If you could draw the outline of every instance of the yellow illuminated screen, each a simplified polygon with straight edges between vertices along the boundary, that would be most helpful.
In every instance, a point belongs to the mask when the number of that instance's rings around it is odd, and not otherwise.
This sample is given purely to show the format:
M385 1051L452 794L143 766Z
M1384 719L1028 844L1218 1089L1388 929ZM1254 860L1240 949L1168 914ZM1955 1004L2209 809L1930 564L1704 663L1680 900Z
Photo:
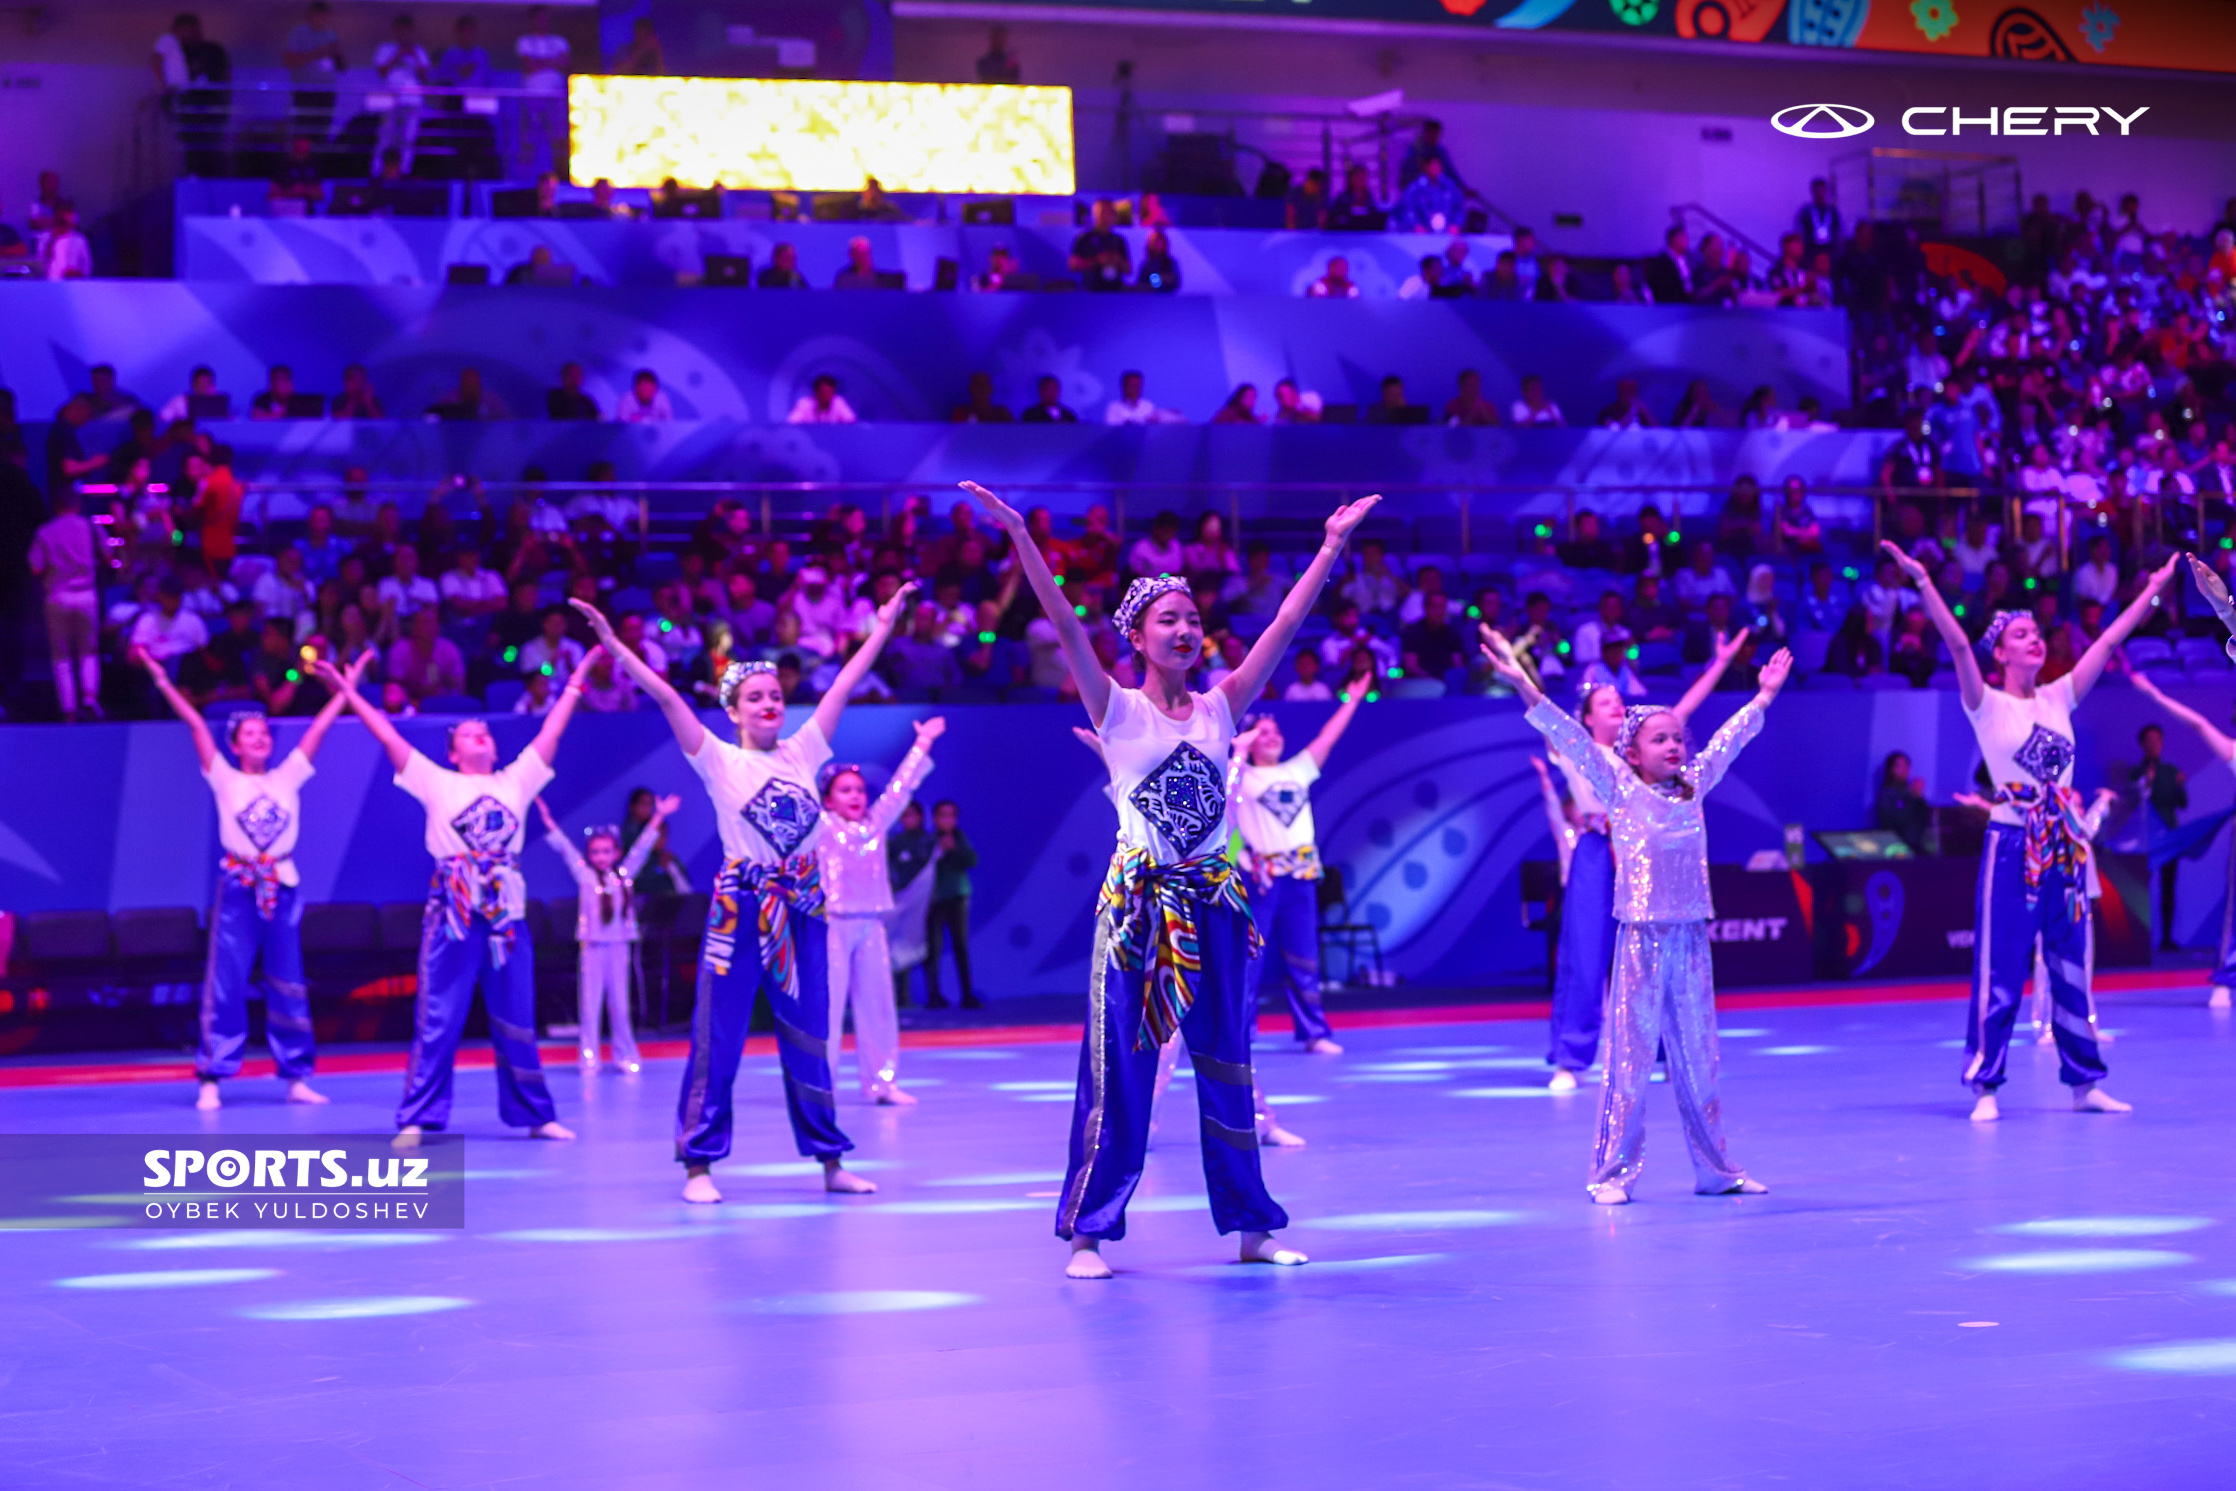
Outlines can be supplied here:
M569 79L571 174L579 183L607 178L619 186L653 187L670 177L687 186L825 191L860 190L869 176L891 191L1071 195L1075 184L1070 89L1043 87L575 75Z

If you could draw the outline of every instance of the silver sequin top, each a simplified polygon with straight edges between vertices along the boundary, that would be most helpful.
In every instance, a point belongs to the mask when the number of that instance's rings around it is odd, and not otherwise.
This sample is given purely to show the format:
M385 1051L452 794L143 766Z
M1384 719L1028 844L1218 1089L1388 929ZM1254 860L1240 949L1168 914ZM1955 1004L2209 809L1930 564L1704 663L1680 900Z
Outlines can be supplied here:
M1703 750L1684 764L1679 775L1693 788L1689 799L1648 785L1626 764L1617 767L1573 717L1547 700L1531 708L1525 718L1561 752L1609 806L1609 830L1616 871L1614 918L1619 922L1672 924L1713 919L1703 808L1705 794L1718 783L1740 751L1762 728L1763 710L1752 699L1717 731Z
M827 811L824 815L824 830L817 847L827 912L832 915L860 915L892 912L894 906L887 861L886 834L902 815L913 793L932 769L929 754L912 746L884 791L872 802L864 819L852 822Z

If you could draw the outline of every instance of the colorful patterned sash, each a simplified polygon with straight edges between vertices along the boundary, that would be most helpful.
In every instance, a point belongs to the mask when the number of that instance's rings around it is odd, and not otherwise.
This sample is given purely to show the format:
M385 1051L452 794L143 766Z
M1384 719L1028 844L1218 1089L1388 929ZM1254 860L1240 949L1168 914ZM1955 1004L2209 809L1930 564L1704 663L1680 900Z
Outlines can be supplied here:
M773 865L732 860L725 863L714 884L705 957L717 973L728 972L731 936L738 922L740 896L753 897L759 943L764 969L774 977L785 995L796 1001L800 994L796 951L791 926L791 913L822 916L826 905L817 855L808 851Z
M281 860L268 855L241 856L228 851L221 855L221 873L235 884L253 892L256 908L261 919L268 921L274 916L281 884L279 874Z
M454 941L465 941L476 915L489 922L492 961L502 968L514 944L519 925L510 888L519 878L514 857L510 853L474 851L462 856L445 857L436 862L433 888L443 907L444 931Z
M1320 881L1323 877L1323 867L1315 845L1308 845L1296 849L1262 854L1245 849L1245 861L1261 890L1269 890L1274 878L1290 878L1305 881Z
M1996 799L2024 812L2024 870L2029 909L2037 904L2042 878L2053 867L2063 872L2067 914L2077 922L2087 917L2087 868L2092 850L2083 819L2082 799L2072 788L2052 784L2014 783L2003 785Z
M1135 1049L1156 1049L1172 1036L1195 1000L1194 982L1202 967L1196 905L1222 905L1241 917L1248 930L1248 956L1259 956L1262 941L1250 917L1244 874L1223 853L1159 865L1145 848L1121 845L1113 856L1098 898L1097 915L1110 923L1112 955L1120 968L1131 971L1150 970L1142 1026Z

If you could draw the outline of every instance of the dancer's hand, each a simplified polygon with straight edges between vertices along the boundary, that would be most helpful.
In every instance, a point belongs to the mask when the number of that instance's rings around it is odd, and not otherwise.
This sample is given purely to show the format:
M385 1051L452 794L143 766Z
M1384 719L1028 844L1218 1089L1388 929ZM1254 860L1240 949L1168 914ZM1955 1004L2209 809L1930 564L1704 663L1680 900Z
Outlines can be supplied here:
M599 644L614 649L618 644L611 623L599 608L591 603L577 598L570 598L568 604L586 620Z
M2155 595L2161 593L2174 578L2185 557L2181 552L2172 555L2157 569L2153 572L2147 587L2147 593Z
M957 485L980 501L986 508L990 517L1008 536L1015 537L1024 532L1024 519L1019 512L991 491L978 483L966 480Z
M1508 640L1486 623L1480 625L1483 655L1496 675L1515 689L1527 705L1533 706L1545 697L1520 662Z
M349 676L337 670L330 658L320 657L312 667L312 674L334 691L351 696L355 696L355 666ZM370 648L360 659L370 657Z
M2167 702L2166 696L2145 671L2137 669L2125 663L2125 655L2116 653L2136 689L2153 702L2163 704Z
M1347 543L1352 533L1382 499L1378 493L1338 508L1324 523L1325 544L1339 550Z
M535 800L535 805L547 829L555 833L559 831L559 825L540 794Z
M681 795L671 794L655 800L655 815L653 821L655 825L678 812L684 803Z
M1074 726L1072 732L1075 737L1101 761L1104 759L1102 743L1098 734L1092 729Z
M1746 628L1741 627L1714 641L1714 661L1720 667L1726 667L1736 659L1746 643L1749 634Z
M2236 600L2232 600L2228 587L2203 559L2194 553L2185 554L2195 585L2226 628L2236 635Z
M1762 667L1758 675L1758 688L1757 703L1766 706L1773 701L1786 682L1794 660L1789 650L1781 648Z
M1550 771L1546 761L1543 757L1533 756L1529 759L1533 768L1542 783L1550 785Z
M900 617L912 601L919 588L918 582L912 579L906 582L876 611L873 629L884 635L890 635L898 623Z
M1880 545L1881 550L1899 566L1906 577L1921 590L1931 586L1931 579L1923 563L1890 540L1883 540Z
M356 693L364 675L374 658L374 651L369 647L362 651L342 674L350 693Z
M566 688L580 690L596 665L608 657L605 645L601 642L588 650L569 678Z
M932 746L945 732L946 722L943 717L937 716L914 722L915 742L917 748L928 752Z

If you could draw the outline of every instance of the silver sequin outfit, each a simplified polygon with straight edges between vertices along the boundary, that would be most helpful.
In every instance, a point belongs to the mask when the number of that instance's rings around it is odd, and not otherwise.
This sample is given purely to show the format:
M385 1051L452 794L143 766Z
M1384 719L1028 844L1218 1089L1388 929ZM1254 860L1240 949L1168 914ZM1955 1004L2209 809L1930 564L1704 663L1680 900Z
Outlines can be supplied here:
M1572 717L1547 701L1532 708L1525 718L1584 774L1609 808L1609 828L1616 868L1615 918L1618 924L1605 1030L1607 1064L1589 1185L1633 1189L1642 1168L1644 1106L1658 1045L1666 1049L1670 1078L1702 1195L1733 1191L1746 1176L1726 1158L1717 1088L1718 1054L1708 922L1712 915L1702 800L1762 726L1762 709L1750 700L1680 771L1690 796L1648 786L1629 766L1615 767Z

